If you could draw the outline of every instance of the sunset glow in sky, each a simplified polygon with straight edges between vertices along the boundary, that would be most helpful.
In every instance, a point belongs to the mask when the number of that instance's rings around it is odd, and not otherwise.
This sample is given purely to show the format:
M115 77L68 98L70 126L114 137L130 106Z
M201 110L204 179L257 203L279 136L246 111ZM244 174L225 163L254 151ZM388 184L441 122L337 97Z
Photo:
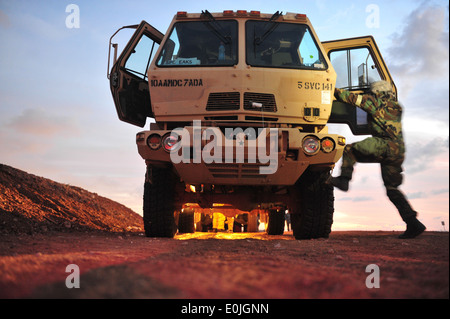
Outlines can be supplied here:
M243 9L270 13L278 11L303 13L308 15L321 41L369 35L374 36L397 86L400 101L404 107L403 128L407 150L404 166L404 183L401 187L428 230L444 230L448 230L449 188L449 14L448 1L376 1L332 1L320 0L304 2L291 0L273 1L169 1L69 1L51 0L41 1L0 1L0 163L63 183L81 187L119 202L142 214L142 199L145 164L138 154L135 143L135 134L141 129L118 120L106 76L109 37L121 26L135 24L145 20L165 34L174 14L178 11L199 12L206 9L212 12ZM357 164L349 192L335 191L335 214L333 230L404 230L404 224L396 210L386 196L378 164ZM67 28L67 6L72 3L79 7L79 27ZM329 132L344 135L349 143L366 138L353 136L347 126L331 125ZM119 38L119 51L123 48L131 34L124 31ZM374 7L380 14L373 20ZM339 174L340 161L333 174Z

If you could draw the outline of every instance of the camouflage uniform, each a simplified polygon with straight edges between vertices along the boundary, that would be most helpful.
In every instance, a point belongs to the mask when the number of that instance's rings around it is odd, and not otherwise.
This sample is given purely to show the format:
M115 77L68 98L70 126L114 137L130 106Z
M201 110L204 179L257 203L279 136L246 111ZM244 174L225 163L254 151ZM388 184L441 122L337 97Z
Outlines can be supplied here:
M380 163L382 178L387 191L387 195L392 203L396 206L402 219L406 222L410 219L416 217L417 213L412 209L405 196L398 188L401 184L403 179L402 172L402 164L404 160L405 150L401 123L402 109L399 103L387 92L380 92L373 94L360 95L351 93L345 90L335 89L335 96L337 100L356 106L364 110L367 114L369 127L372 137L367 138L362 141L347 145L345 148L343 156L343 163L341 169L341 177L351 180L353 171L353 167L356 162L369 163Z

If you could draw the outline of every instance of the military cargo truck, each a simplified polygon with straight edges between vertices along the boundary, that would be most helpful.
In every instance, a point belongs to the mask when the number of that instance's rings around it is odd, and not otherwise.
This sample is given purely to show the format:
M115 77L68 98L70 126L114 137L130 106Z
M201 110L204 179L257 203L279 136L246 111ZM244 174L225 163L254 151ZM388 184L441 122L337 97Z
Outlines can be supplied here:
M144 21L137 25L121 27L111 38L108 62L108 77L119 120L141 127L145 126L147 118L154 119L147 130L136 133L137 150L147 165L144 186L143 217L146 235L153 237L172 237L177 232L192 232L207 228L215 213L222 213L229 222L244 226L247 231L258 231L258 221L264 221L268 234L283 234L285 211L290 212L293 234L298 239L328 237L333 222L334 204L333 189L326 182L333 168L342 155L346 137L329 133L327 123L347 123L355 135L368 134L365 113L348 105L334 101L335 86L358 92L367 90L371 81L382 79L394 83L372 36L332 41L320 42L306 14L276 12L272 14L243 10L212 13L206 10L199 13L177 12L165 35ZM117 44L111 42L118 31L128 28L136 31L117 58Z

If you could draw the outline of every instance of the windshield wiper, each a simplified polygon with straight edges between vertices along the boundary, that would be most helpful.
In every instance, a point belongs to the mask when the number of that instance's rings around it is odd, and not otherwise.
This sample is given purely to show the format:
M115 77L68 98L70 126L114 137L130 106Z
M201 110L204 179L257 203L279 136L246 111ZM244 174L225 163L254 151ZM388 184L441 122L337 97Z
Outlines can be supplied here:
M202 12L201 16L206 18L210 20L204 22L211 31L225 44L230 44L231 42L231 36L227 35L225 35L226 33L223 29L222 27L216 20L208 10L202 10Z
M254 40L256 45L260 45L278 26L280 24L275 23L274 21L278 19L278 17L282 15L282 12L277 11L277 12L272 15L268 22L270 23L270 26L268 30L264 32L262 36L258 37L254 37L256 38Z

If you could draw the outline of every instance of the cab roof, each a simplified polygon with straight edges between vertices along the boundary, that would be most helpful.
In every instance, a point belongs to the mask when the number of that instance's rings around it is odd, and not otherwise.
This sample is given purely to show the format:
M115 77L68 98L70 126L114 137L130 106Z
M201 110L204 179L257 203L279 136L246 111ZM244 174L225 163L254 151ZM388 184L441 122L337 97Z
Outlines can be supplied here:
M252 11L243 10L239 10L235 11L231 10L225 10L222 12L217 12L211 13L207 10L205 10L200 13L189 13L185 11L178 11L175 17L176 20L185 20L206 18L207 19L213 20L217 18L255 18L263 20L278 21L287 21L307 23L308 19L306 14L294 13L288 12L284 14L278 11L272 14L264 13L259 12L261 11L250 10Z

